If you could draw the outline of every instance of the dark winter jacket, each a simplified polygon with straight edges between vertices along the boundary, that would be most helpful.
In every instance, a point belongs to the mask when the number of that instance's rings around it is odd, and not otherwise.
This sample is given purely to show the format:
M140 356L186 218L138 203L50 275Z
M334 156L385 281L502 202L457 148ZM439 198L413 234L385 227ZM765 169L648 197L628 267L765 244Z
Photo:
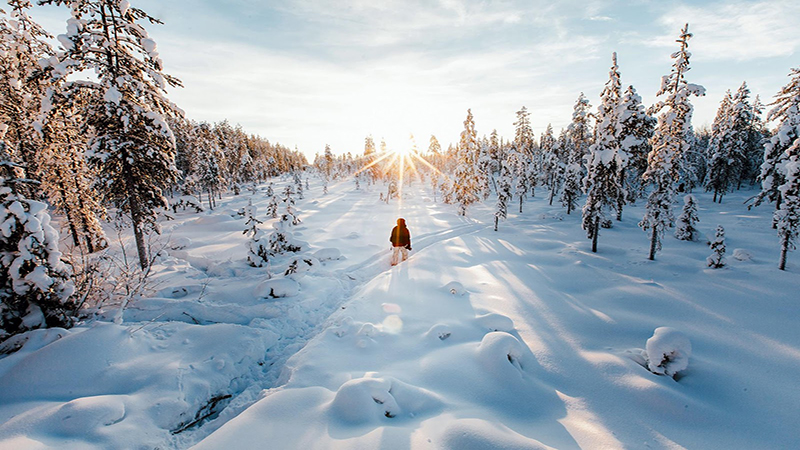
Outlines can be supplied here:
M405 247L411 250L411 240L409 231L405 224L404 218L403 220L402 218L397 220L397 225L393 228L389 239L393 247Z

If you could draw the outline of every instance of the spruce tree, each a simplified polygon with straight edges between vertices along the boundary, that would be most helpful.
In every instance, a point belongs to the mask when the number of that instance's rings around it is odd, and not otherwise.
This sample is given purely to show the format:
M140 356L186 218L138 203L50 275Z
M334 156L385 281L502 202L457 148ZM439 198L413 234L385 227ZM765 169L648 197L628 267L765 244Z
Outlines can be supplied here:
M456 168L454 174L454 194L455 200L458 204L458 214L465 217L469 205L478 201L478 195L480 191L480 187L477 177L477 160L479 151L476 131L472 113L468 110L467 118L464 122L464 130L461 134L461 139L458 146L458 159Z
M627 156L621 153L617 132L619 128L619 106L621 95L621 89L616 54L613 54L609 79L601 95L601 103L598 109L597 137L595 143L591 145L586 160L587 175L584 181L584 191L587 197L582 212L582 227L587 233L587 237L592 239L592 251L596 253L599 231L601 222L606 216L606 211L621 208L620 202L624 203L625 193L620 181L620 175L627 162Z
M710 245L713 253L707 259L707 266L713 268L720 268L725 266L726 264L724 256L726 252L724 229L722 225L718 225L715 232L715 239Z
M685 74L689 69L688 41L691 37L687 25L682 29L678 41L680 50L672 55L674 61L671 73L663 77L661 88L657 95L666 95L666 99L654 105L651 112L661 112L651 143L652 149L648 156L648 168L643 177L645 181L654 185L647 202L645 215L639 225L643 230L650 232L650 242L649 259L653 260L657 251L661 249L661 240L666 229L674 224L673 205L674 197L681 170L681 160L688 149L691 126L691 117L693 108L689 100L690 95L705 95L705 89L701 86L688 83L685 79Z
M647 155L651 149L650 144L656 121L645 110L641 98L637 93L633 86L629 86L623 94L620 105L620 126L618 137L622 151L628 155L628 162L623 179L623 186L628 195L628 203L644 196L644 185L642 177L647 168Z
M257 209L252 203L250 199L247 206L245 207L246 227L243 234L248 235L249 239L246 244L248 250L247 261L250 266L255 267L262 267L269 262L269 247L263 231L257 226L262 223L257 217Z
M61 260L61 253L58 249L58 233L50 224L51 218L44 203L27 199L17 190L24 180L16 179L17 165L10 161L6 143L2 140L5 129L0 131L0 292L0 342L15 334L40 327L71 326L75 306L71 298L74 292L74 285L70 278L69 268Z
M760 179L762 186L761 192L755 197L754 206L758 205L765 199L776 202L776 210L773 215L773 227L777 229L781 244L781 256L779 266L784 269L788 250L794 248L797 235L796 219L798 212L797 200L793 198L788 206L784 204L787 200L787 195L797 195L794 187L798 180L789 178L790 172L796 176L796 167L792 165L792 157L797 158L800 147L800 67L790 71L790 81L775 97L773 109L767 115L767 121L778 120L779 124L774 134L764 145L764 161L761 167Z
M731 92L727 91L721 103L711 128L711 134L707 151L710 159L705 181L706 191L713 191L713 201L721 203L723 195L729 191L734 179L734 148L732 140L732 112L733 100Z
M698 235L698 231L694 225L699 221L697 214L697 203L695 197L690 194L684 197L684 205L681 213L678 219L678 225L675 233L675 237L680 240L693 241L697 240Z
M567 207L568 212L575 208L580 193L584 171L583 164L591 143L591 128L589 124L591 104L582 92L574 105L572 121L567 129L567 140L561 154L561 159L563 170L563 188L560 201ZM550 205L558 188L555 182L551 187Z
M150 264L144 236L148 228L156 230L156 208L168 206L162 192L177 180L174 136L165 118L180 113L166 98L166 86L180 86L178 79L162 73L162 63L153 41L140 22L161 23L140 9L131 7L127 1L107 0L44 0L43 3L53 3L70 7L72 17L68 20L67 34L58 37L65 51L61 61L52 66L54 71L69 66L73 71L91 70L97 75L97 82L89 83L82 80L79 84L101 93L101 97L87 113L87 121L94 131L89 161L97 172L98 182L106 199L116 204L118 210L131 219L140 265L144 269Z
M512 197L511 190L511 174L507 164L505 162L501 162L501 173L498 181L496 211L494 215L495 217L495 223L494 230L498 231L498 224L500 220L506 220L508 204Z
M48 41L52 37L26 14L32 3L27 0L9 0L10 11L8 15L0 8L0 122L8 127L5 134L8 156L24 168L26 178L37 179L42 170L37 166L42 158L38 153L42 145L39 134L34 131L42 102L48 91L59 90L58 84L42 70L39 61L47 61L54 53ZM37 185L19 186L20 189L37 190Z

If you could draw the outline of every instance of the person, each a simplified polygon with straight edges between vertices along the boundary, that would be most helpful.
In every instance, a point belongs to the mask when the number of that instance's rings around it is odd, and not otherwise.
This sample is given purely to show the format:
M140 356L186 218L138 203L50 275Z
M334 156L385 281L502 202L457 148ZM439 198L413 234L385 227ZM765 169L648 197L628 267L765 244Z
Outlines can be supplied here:
M389 239L392 244L392 258L391 262L392 266L397 265L401 260L404 261L408 258L408 253L411 249L411 242L410 233L403 218L397 218L397 225L393 228Z

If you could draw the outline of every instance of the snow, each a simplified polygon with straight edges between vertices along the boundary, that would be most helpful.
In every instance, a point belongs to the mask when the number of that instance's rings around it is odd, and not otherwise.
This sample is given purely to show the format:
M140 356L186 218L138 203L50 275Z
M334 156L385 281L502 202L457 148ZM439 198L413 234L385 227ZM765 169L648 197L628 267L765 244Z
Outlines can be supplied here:
M566 215L539 196L526 201L523 215L512 208L498 232L493 231L494 201L472 204L467 217L458 216L456 206L434 203L426 182L403 187L403 198L381 203L382 185L355 190L351 181L330 184L327 196L314 181L295 207L303 219L291 232L306 243L302 252L271 256L269 267L248 267L244 218L234 214L252 201L263 212L270 199L257 195L225 196L213 211L177 210L174 220L162 223L165 249L154 265L153 287L145 297L131 299L121 324L110 323L120 305L109 305L93 320L71 329L33 330L6 343L22 349L0 356L0 448L280 448L337 449L726 448L794 448L800 437L800 392L796 388L800 351L797 253L790 253L786 272L777 270L779 245L771 225L771 206L747 210L743 203L754 191L731 192L720 205L698 191L698 232L712 236L717 223L724 226L727 246L737 249L724 270L705 269L706 243L679 240L667 235L655 261L647 260L649 237L636 226L644 204L627 208L623 220L602 231L603 244L596 255L580 227L580 215ZM397 217L405 217L415 245L408 261L390 267L388 234ZM272 180L278 192L288 180ZM298 272L283 275L295 260ZM261 217L265 229L277 220Z
M654 332L653 336L646 341L646 354L648 363L648 367L653 373L674 376L688 368L691 351L691 344L687 336L681 332L669 327L659 327Z

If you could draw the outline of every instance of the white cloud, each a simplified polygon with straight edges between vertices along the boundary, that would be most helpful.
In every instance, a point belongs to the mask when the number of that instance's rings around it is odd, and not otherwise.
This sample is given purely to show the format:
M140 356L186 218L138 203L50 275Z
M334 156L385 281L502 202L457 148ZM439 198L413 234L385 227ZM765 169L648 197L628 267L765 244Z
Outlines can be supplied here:
M800 15L800 3L796 0L772 0L755 2L712 3L701 6L681 5L671 9L662 16L659 22L671 30L672 39L664 37L656 42L665 43L672 41L686 21L690 23L690 30L695 36L691 45L694 54L701 55L705 59L728 60L750 60L762 58L792 56L800 47L800 35L797 28L797 19Z

